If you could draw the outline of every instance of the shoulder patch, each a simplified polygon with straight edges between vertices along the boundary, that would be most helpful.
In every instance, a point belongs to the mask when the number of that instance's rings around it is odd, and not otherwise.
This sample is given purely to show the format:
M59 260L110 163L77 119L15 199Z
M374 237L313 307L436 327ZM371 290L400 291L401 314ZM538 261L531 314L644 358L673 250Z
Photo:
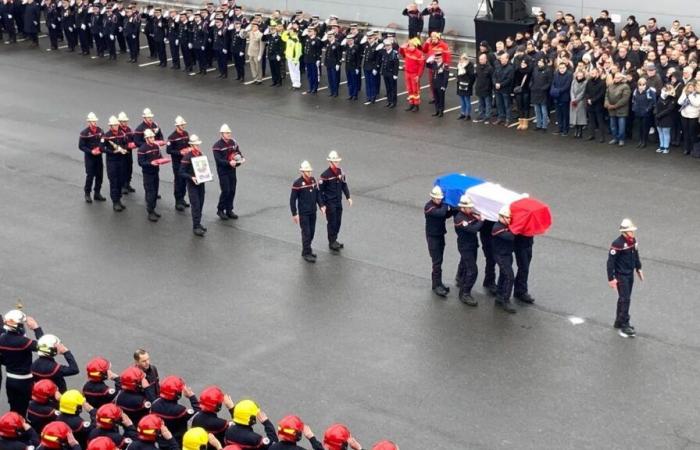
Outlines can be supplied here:
M265 436L262 440L262 444L265 445L270 445L270 439L266 437Z
M616 254L616 250L615 249L611 249L610 251L610 255L614 255L613 256Z

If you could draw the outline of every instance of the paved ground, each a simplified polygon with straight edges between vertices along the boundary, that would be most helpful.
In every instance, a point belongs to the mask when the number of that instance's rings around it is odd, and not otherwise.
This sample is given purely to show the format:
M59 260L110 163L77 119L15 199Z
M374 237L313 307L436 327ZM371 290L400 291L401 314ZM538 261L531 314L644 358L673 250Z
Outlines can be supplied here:
M43 51L48 44L42 39L42 50L0 46L0 84L4 86L0 121L1 179L0 297L8 310L20 296L29 311L73 348L82 364L91 356L103 353L122 369L134 347L146 345L163 374L178 373L197 389L218 382L236 399L251 396L274 418L297 412L319 432L333 421L346 421L366 447L382 437L394 438L406 449L551 449L700 449L697 403L700 337L697 332L700 247L695 224L700 215L698 163L677 153L662 157L652 150L621 149L545 135L457 122L453 111L440 120L430 117L429 104L418 115L319 95L302 95L282 89L190 76L180 72ZM459 170L535 195L551 204L556 222L549 235L536 240L531 289L538 303L511 316L493 308L493 302L478 289L479 308L470 310L451 296L446 302L431 295L421 209L436 175ZM238 222L218 222L214 214L218 185L209 183L205 219L210 232L204 240L191 235L189 215L174 211L169 173L163 170L161 220L157 225L146 221L140 174L134 179L138 192L126 199L127 211L116 215L107 203L87 205L82 201L83 165L76 141L88 110L105 120L123 109L135 120L144 106L150 107L167 132L175 115L182 114L208 150L222 121L230 124L249 162L239 173ZM327 253L322 219L317 230L318 264L309 266L300 259L299 229L290 220L287 197L300 160L307 158L320 170L329 149L341 151L356 205L346 211L342 257ZM647 281L636 290L631 315L640 335L634 340L620 339L611 328L616 297L607 287L604 268L607 247L624 215L636 220ZM457 259L454 233L448 234L446 281L452 281ZM457 106L453 82L449 89L449 107ZM585 318L583 325L571 325L569 316Z

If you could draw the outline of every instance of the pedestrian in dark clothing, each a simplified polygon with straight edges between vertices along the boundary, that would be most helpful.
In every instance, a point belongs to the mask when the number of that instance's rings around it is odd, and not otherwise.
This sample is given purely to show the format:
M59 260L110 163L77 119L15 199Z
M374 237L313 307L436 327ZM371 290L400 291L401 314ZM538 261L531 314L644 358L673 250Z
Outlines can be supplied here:
M447 204L443 202L444 196L442 190L439 186L435 186L430 193L431 200L426 203L424 207L424 212L426 224L426 238L429 252L432 262L432 271L431 275L433 292L440 297L446 297L449 292L449 288L444 285L442 279L442 265L444 252L446 228L445 223L454 213Z
M421 16L429 16L428 27L428 33L430 34L434 32L437 32L441 34L444 32L445 24L445 18L444 13L440 7L438 0L433 0L430 5L421 12Z
M424 22L423 17L416 3L412 2L403 10L402 14L408 17L408 27L409 39L416 37L420 37L424 27Z
M675 91L672 85L667 85L662 89L655 106L654 113L657 128L659 136L659 148L655 151L658 153L668 154L670 150L671 138L671 131L677 114L675 97L673 94Z
M23 25L23 30L28 39L30 39L33 47L38 47L38 39L40 16L40 7L36 4L34 0L27 0L27 3L24 8Z
M638 251L638 245L635 235L637 228L630 219L623 219L620 228L621 235L611 244L607 262L607 274L609 286L618 292L617 312L614 326L622 337L635 337L635 328L630 325L629 309L630 305L635 271L641 281L645 280Z
M536 67L532 72L532 80L530 84L530 100L535 111L535 116L536 130L546 131L549 124L549 91L553 76L552 70L546 58L541 58L536 62Z
M493 90L493 66L488 61L488 56L485 52L479 55L477 64L475 68L474 94L478 99L479 108L477 122L483 122L488 123L491 119L492 94Z
M589 73L589 78L584 91L584 98L588 119L588 128L591 135L586 139L591 141L596 139L596 133L599 133L599 142L605 143L605 131L607 126L604 121L604 103L606 87L605 82L600 76L597 68L593 68Z
M645 78L640 78L637 83L637 89L634 91L632 99L632 109L635 118L634 121L639 133L639 141L636 148L646 148L649 134L653 119L653 111L656 104L656 92L651 88L647 87Z
M500 55L493 74L493 82L498 113L498 117L493 123L497 125L502 124L507 127L510 123L512 114L511 107L511 95L513 91L513 84L515 72L513 66L510 62L507 52Z
M573 76L565 63L560 63L558 69L553 78L549 93L555 105L558 127L558 131L553 134L567 136L569 131L569 120L570 94L571 84L573 80Z

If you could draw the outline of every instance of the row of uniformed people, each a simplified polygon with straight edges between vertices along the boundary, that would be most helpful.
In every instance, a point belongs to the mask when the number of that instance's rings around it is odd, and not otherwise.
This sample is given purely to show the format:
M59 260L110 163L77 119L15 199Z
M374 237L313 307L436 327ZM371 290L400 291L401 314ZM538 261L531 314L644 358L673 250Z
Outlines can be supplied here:
M129 117L123 112L109 118L108 129L105 133L98 125L98 117L93 113L89 113L87 119L88 127L81 131L78 148L84 153L86 176L84 188L86 202L107 200L100 193L104 169L102 154L106 155L107 173L110 185L110 196L115 211L120 212L126 208L122 202L122 196L136 191L131 185L133 166L133 152L137 153L137 163L142 169L147 212L149 221L157 222L160 216L156 209L159 192L159 166L171 162L174 179L175 210L182 211L191 206L194 233L201 236L207 231L200 222L205 193L204 184L198 183L190 159L203 155L200 148L201 140L195 135L190 135L186 130L186 121L180 116L176 117L174 124L175 129L166 140L150 108L145 108L142 115L143 121L133 132L128 124ZM245 162L237 142L232 137L232 132L228 125L223 124L220 129L220 138L212 148L221 190L216 214L223 220L239 218L233 210L236 186L236 169ZM161 152L163 146L171 159L164 158ZM189 204L185 199L186 192L190 200Z
M439 186L435 186L431 192L430 199L424 206L426 240L432 263L432 287L434 294L444 298L449 294L449 288L442 282L442 267L445 244L446 222L452 216L457 239L457 245L460 257L456 281L459 288L459 300L470 306L477 306L478 302L472 295L472 289L478 277L477 257L480 240L485 259L484 278L483 285L489 294L496 297L496 303L509 313L516 313L510 300L513 295L522 302L530 304L535 302L528 289L529 268L532 257L533 237L513 234L509 229L511 216L510 209L506 206L500 210L497 222L484 219L476 209L472 199L466 194L462 196L457 207L453 208L443 202L444 194ZM513 258L514 254L518 269L517 276L513 269ZM496 265L500 271L497 280L495 271Z

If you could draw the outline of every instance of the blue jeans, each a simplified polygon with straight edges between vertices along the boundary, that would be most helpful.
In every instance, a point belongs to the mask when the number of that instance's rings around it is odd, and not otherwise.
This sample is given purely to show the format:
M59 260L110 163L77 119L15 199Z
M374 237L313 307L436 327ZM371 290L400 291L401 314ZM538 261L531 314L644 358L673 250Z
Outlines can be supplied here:
M498 118L501 120L511 121L511 99L509 94L505 93L496 92L496 102L498 113Z
M471 109L472 111L471 104L471 97L469 96L459 96L460 100L460 108L461 114L465 115L466 116L471 115Z
M478 98L479 106L479 118L482 120L490 120L491 116L491 102L492 100L490 95L488 96L481 96Z
M557 118L559 133L566 134L569 132L570 121L569 110L569 103L556 102L555 107ZM624 126L623 128L623 136L624 134Z
M625 141L626 123L626 117L610 117L610 127L612 136L614 140L621 141Z
M669 127L660 127L658 128L659 136L659 140L660 142L659 147L662 149L667 149L670 147L671 133L671 128Z
M536 128L541 129L546 129L549 124L549 115L548 106L545 102L540 104L535 104L533 105L535 113L536 121Z

